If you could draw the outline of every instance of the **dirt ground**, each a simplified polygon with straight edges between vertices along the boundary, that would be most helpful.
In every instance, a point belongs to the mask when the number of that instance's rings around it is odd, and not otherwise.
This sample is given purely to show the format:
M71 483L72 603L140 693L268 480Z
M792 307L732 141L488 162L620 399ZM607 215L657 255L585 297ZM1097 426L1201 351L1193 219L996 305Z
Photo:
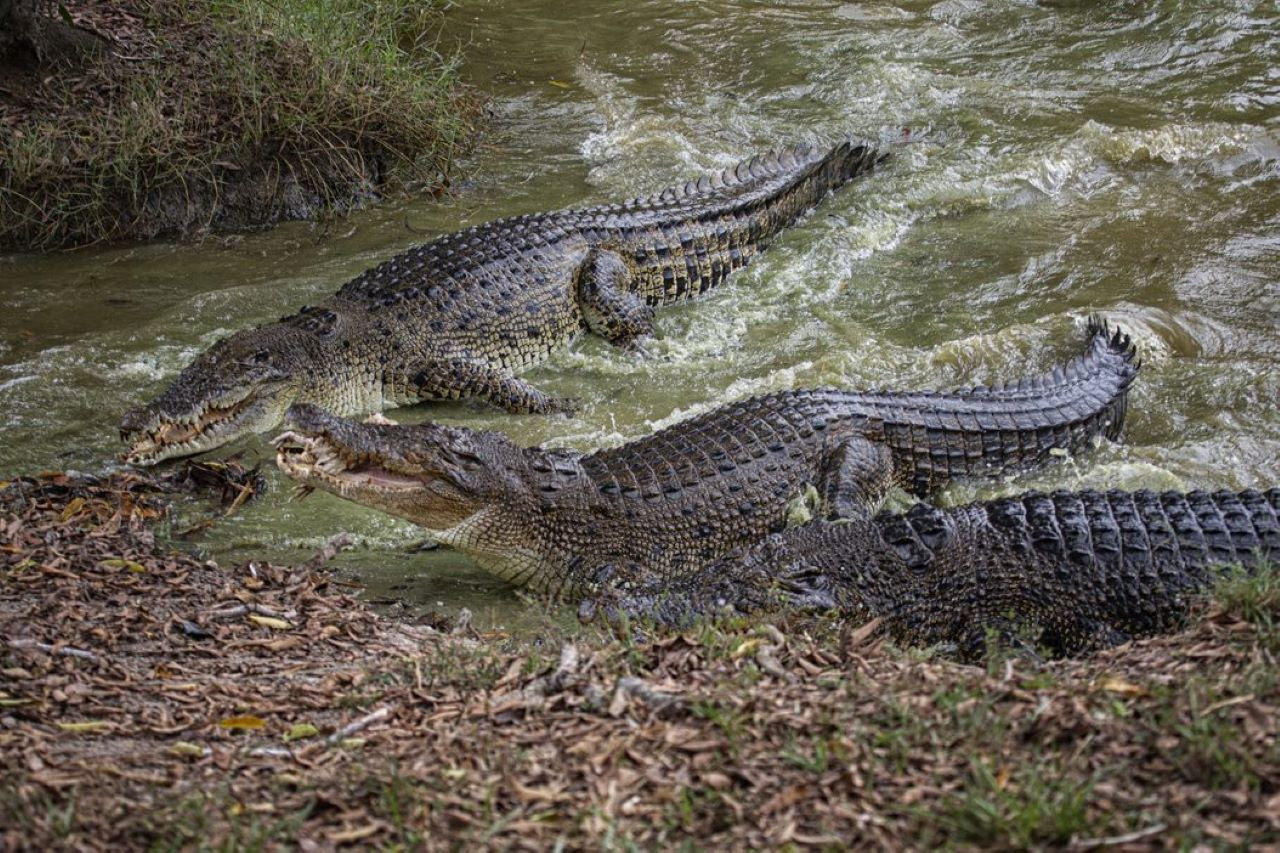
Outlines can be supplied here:
M1130 848L1280 844L1280 689L1276 677L1280 606L1214 605L1183 634L1126 646L1086 661L1036 665L1021 659L994 660L984 669L957 665L931 653L893 648L867 627L814 619L708 627L690 633L617 638L592 629L570 637L551 627L534 637L481 636L465 625L411 625L381 617L328 576L323 565L340 540L305 566L215 565L157 545L154 531L184 483L119 474L101 481L50 475L9 481L0 491L0 838L5 850L301 846L570 848L673 847L707 848L968 845ZM220 488L230 509L258 488L253 477L235 469L195 472L195 488Z

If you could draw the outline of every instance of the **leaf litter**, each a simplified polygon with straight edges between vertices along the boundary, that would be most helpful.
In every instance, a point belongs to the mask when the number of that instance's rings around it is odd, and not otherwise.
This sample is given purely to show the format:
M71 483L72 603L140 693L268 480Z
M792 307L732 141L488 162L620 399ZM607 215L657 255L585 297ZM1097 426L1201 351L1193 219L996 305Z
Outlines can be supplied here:
M1128 645L1087 660L1040 664L1014 657L963 667L933 652L896 648L871 627L799 617L647 635L547 627L531 638L485 637L466 626L408 624L379 614L331 580L323 565L350 540L338 537L305 566L219 566L158 543L155 530L175 492L187 487L219 494L234 511L254 473L232 466L158 478L122 472L101 479L57 474L12 479L0 491L0 843L4 849L271 845L547 848L623 845L753 848L926 844L1100 847L1229 846L1280 842L1280 692L1273 644L1258 641L1264 625L1222 605L1210 607L1182 634Z

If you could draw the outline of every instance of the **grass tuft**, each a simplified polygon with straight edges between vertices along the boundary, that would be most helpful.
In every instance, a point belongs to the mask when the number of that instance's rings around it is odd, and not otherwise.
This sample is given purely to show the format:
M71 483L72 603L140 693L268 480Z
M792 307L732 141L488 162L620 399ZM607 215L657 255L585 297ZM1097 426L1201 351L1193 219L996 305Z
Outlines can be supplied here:
M1265 563L1251 573L1237 572L1227 576L1216 585L1214 595L1222 609L1255 627L1258 644L1271 653L1280 652L1280 571L1273 563Z
M961 790L952 794L942 803L937 816L939 823L953 833L957 839L982 845L1021 847L1046 844L1063 845L1088 828L1087 802L1092 783L1066 777L1059 769L1036 763L1023 765L1011 771L1006 767L994 773L983 761L975 760Z
M110 20L94 20L94 7L83 8L84 24L108 35L111 49L79 66L28 74L19 107L1 101L0 172L0 246L33 250L222 225L245 227L351 205L377 191L442 185L456 153L470 135L474 106L458 86L456 56L441 49L437 36L442 4L392 0L250 0L155 2L127 0Z

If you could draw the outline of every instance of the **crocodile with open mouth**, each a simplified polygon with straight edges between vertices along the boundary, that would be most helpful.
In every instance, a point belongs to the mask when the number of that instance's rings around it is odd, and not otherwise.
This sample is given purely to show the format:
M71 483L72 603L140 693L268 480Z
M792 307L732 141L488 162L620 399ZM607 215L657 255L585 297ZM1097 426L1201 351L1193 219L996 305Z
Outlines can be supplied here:
M347 416L425 401L478 398L513 412L542 413L571 410L573 401L551 397L515 376L570 343L584 328L619 346L636 346L654 332L653 308L685 300L712 288L763 250L783 228L795 222L829 193L886 159L874 146L846 141L827 150L804 147L775 151L661 193L616 204L510 217L447 235L396 256L347 283L328 303L222 339L196 358L156 400L123 416L120 434L130 446L125 459L139 466L201 452L275 426L293 403L315 403Z
M924 495L956 476L992 476L1039 465L1063 451L1078 452L1100 437L1115 438L1123 425L1128 391L1138 369L1129 337L1092 320L1086 353L1048 374L997 387L980 387L954 392L858 392L830 389L784 391L735 402L622 446L585 455L571 450L518 446L502 434L428 423L409 426L354 422L307 404L289 410L289 430L277 439L277 465L296 481L416 522L438 540L468 554L483 568L508 581L562 598L652 582L674 583L716 557L782 528L798 508L811 504L822 517L866 518L895 484Z

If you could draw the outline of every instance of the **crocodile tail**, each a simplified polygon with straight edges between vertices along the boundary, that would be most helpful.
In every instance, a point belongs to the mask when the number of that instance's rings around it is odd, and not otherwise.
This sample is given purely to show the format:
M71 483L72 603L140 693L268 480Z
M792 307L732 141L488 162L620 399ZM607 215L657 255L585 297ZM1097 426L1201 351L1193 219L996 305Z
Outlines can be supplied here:
M1099 314L1091 314L1089 318L1087 328L1091 339L1102 339L1110 350L1122 356L1125 360L1133 363L1135 371L1141 366L1141 361L1137 357L1137 348L1130 336L1117 326L1113 329L1109 322Z
M918 143L928 137L927 129L905 127L880 135L879 143L853 137L848 138L831 149L823 159L823 165L829 166L834 176L833 188L857 177L888 161L892 155L890 149Z
M1136 348L1129 335L1118 329L1114 329L1102 318L1095 315L1088 321L1089 339L1084 352L1048 373L1023 377L1006 385L980 386L967 391L968 398L985 397L1015 401L1036 400L1041 405L1059 405L1059 415L1067 415L1071 427L1090 434L1100 434L1111 440L1117 440L1122 432L1127 411L1127 394L1140 369Z
M1167 566L1184 571L1188 581L1198 569L1256 566L1258 560L1280 556L1280 490L1164 492L1136 491L1029 493L980 505L986 513L986 531L1023 542L1031 549L1058 560L1080 564L1123 565L1134 583L1154 582L1164 575L1143 570L1142 566ZM1137 600L1152 590L1133 589Z
M797 180L814 179L820 193L837 189L852 180L871 171L889 158L889 153L868 141L850 138L839 143L822 154L810 149L797 149L792 152L778 152L775 156L782 158L793 157L800 162L812 157L813 162L806 171L797 176Z
M825 160L834 175L833 188L851 180L869 171L886 161L890 156L889 152L879 149L871 143L854 139L849 139L839 144L830 151Z
M1169 492L1081 491L1037 492L949 509L917 507L902 515L879 515L874 521L896 558L874 566L879 573L904 561L916 571L892 573L915 599L906 599L905 618L888 627L918 642L959 641L970 627L982 630L1011 623L1056 654L1072 654L1178 628L1185 618L1190 593L1206 590L1223 574L1242 568L1248 571L1280 558L1280 488L1266 491ZM862 543L843 539L841 549L827 549L836 558L849 558ZM856 594L868 586L865 574L844 573ZM913 590L905 579L914 577L930 579ZM945 622L936 614L953 612L956 618Z
M1068 376L1076 363L1083 372L1109 376L1112 384L1109 405L1099 414L1106 420L1106 427L1102 433L1108 440L1118 440L1123 430L1127 415L1128 392L1141 367L1136 346L1129 335L1117 327L1113 329L1105 318L1095 314L1090 316L1088 323L1090 341L1086 353L1067 366Z
M1181 508L1184 527L1198 532L1193 544L1202 548L1205 561L1210 565L1254 568L1260 561L1280 559L1280 487L1263 491L1252 490L1240 491L1193 492L1184 496L1167 492L1160 496L1168 518L1175 520L1171 505ZM1181 540L1186 538L1175 523L1175 528L1180 534L1180 546L1185 553L1189 546Z
M870 171L890 156L873 143L849 138L825 151L807 145L779 148L746 159L703 182L689 182L684 191L686 195L720 184L727 186L741 185L750 186L781 176L788 176L788 184L793 187L815 177L819 195L839 187L853 179Z

